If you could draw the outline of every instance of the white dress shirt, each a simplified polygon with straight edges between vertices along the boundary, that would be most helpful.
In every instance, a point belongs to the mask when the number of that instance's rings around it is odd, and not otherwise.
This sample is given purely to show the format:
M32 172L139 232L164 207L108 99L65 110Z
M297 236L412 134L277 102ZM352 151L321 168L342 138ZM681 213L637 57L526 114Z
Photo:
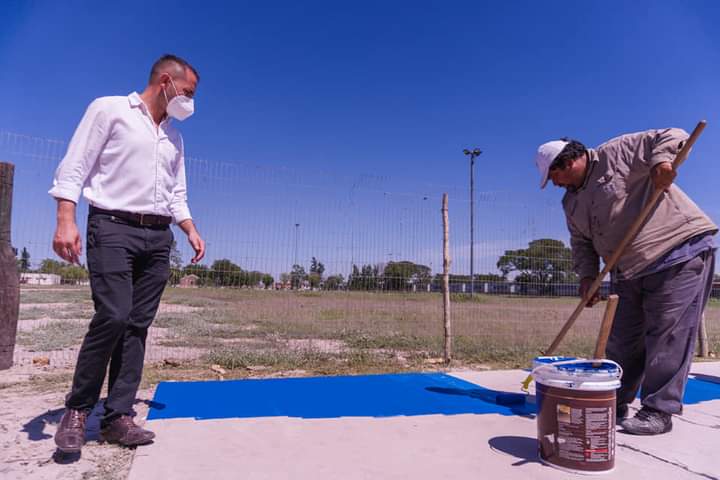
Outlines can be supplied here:
M183 140L179 132L172 126L167 117L158 127L154 122L147 107L136 91L127 96L100 97L91 103L76 130L70 143L66 154L55 173L53 187L49 192L53 197L78 202L81 192L91 205L103 209L171 216L177 224L191 217L187 203Z

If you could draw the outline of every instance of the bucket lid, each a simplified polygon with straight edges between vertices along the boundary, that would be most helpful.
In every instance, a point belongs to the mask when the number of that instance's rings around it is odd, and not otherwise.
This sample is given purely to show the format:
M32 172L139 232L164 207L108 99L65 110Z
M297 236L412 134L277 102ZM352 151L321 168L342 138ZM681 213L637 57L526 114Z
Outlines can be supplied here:
M573 375L584 375L608 377L608 376L617 377L620 371L619 367L615 362L605 361L598 362L590 361L583 361L578 363L567 363L555 365L553 366L558 370Z
M622 370L618 364L609 360L586 360L580 359L544 364L535 367L532 374L537 382L548 386L581 390L611 390L619 387Z
M546 364L550 364L560 362L564 362L577 360L577 357L561 356L539 356L534 358L533 363L533 367L535 367Z

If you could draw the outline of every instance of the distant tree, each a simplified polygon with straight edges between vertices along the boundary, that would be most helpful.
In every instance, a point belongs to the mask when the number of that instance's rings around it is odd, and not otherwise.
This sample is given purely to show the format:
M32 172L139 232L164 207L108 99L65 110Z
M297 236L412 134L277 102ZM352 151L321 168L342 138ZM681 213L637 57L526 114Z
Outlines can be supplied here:
M28 272L30 269L30 255L26 248L24 246L23 248L20 257L19 261L19 265L18 265L21 272Z
M263 275L266 275L262 272L256 271L244 271L241 276L241 280L240 285L243 286L253 287L254 288L260 285L262 282Z
M307 275L304 269L301 265L295 264L292 268L290 275L291 279L291 286L294 290L300 288L302 282L307 279Z
M83 266L67 264L61 274L61 279L62 283L71 284L76 284L87 281L89 277L87 269Z
M280 276L280 282L283 284L287 284L289 281L290 283L291 276L289 273L285 272L282 272Z
M271 275L266 273L262 276L262 280L261 280L264 285L266 289L271 288L274 283L274 279Z
M317 261L316 257L312 257L311 264L310 273L317 273L321 280L323 274L325 270L325 267L323 263Z
M336 275L332 275L327 278L324 283L324 288L327 290L339 290L342 286L344 282L343 274L338 274Z
M351 290L361 290L360 286L361 278L360 271L357 266L353 263L351 272L348 279L348 288Z
M75 265L47 258L41 261L39 272L42 273L60 275L62 284L63 283L77 284L79 282L86 281L89 277L87 270L84 265Z
M182 255L177 247L177 242L173 241L171 245L170 256L170 264L172 268L182 269L183 263Z
M311 272L307 277L308 282L309 280L310 286L310 287L314 289L319 287L322 281L322 278L320 274L316 272Z
M414 288L418 290L425 289L431 280L431 271L429 267L408 261L393 262L391 261L385 267L383 273L383 289L388 290L401 291L410 290Z
M243 271L241 267L228 259L220 259L214 261L210 268L212 280L215 286L241 286L243 281Z
M497 266L506 278L511 273L516 272L515 282L522 284L531 284L538 288L541 293L549 291L551 284L577 282L577 276L572 270L572 260L571 249L565 246L562 241L551 239L539 239L531 241L527 249L508 250L498 259Z
M182 256L177 247L177 242L173 241L171 245L170 256L170 272L169 283L172 285L177 285L182 277L183 275L183 263Z
M54 274L61 275L64 268L65 263L52 259L47 258L42 260L40 265L39 272L41 273Z
M351 274L348 280L348 289L353 290L363 290L368 291L377 290L380 286L381 279L379 273L379 267L376 265L367 264L358 269L357 265L353 265Z

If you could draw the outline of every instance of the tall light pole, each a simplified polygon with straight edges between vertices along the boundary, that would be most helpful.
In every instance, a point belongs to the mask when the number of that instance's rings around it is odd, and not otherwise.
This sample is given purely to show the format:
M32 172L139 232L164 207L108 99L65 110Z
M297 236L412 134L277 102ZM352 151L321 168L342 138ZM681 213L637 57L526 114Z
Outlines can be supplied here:
M483 152L477 148L471 150L465 148L462 152L470 158L470 245L470 296L472 296L474 292L474 167L475 159Z
M299 223L295 223L295 244L294 261L294 265L298 265L298 233L300 224Z

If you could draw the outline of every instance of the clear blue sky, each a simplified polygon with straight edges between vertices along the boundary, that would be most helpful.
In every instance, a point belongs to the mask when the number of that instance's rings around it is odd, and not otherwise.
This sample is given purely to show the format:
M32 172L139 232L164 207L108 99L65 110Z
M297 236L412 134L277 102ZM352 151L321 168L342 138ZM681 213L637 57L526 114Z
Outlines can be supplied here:
M214 2L117 2L4 0L0 20L0 130L68 141L87 104L95 97L143 90L151 63L166 51L183 56L196 66L201 76L194 117L181 125L189 155L220 161L353 175L366 174L467 188L467 164L461 149L476 145L485 151L478 161L477 186L479 191L530 192L540 198L559 203L560 189L537 192L538 176L531 162L538 143L568 135L593 146L621 133L670 126L691 129L699 119L706 118L710 125L681 173L680 184L711 215L720 210L716 185L720 172L720 97L717 92L720 75L720 1L512 1ZM197 212L211 208L191 195ZM40 198L37 203L52 211L52 203ZM466 227L458 225L458 235L465 235Z

